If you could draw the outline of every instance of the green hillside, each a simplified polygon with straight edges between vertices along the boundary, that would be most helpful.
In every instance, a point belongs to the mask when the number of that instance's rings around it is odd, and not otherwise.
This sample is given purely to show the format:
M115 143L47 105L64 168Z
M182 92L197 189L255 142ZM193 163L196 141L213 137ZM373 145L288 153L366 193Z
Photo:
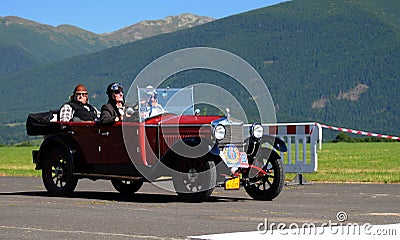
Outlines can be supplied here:
M57 108L67 99L75 84L82 82L88 85L89 90L93 95L90 102L99 107L106 100L104 90L109 82L119 81L127 87L142 69L152 61L165 54L182 48L202 46L218 48L229 51L245 59L260 73L271 92L276 108L278 122L313 121L388 134L400 135L399 112L396 103L400 100L397 93L400 73L400 20L398 14L400 2L393 0L382 1L376 0L295 0L229 17L189 29L157 36L92 54L75 57L6 78L0 93L0 122L15 123L24 121L28 112L40 111ZM229 78L221 74L203 70L197 70L177 74L168 84L172 86L184 85L201 81L215 83L222 86L237 95L244 106L252 107L248 96L242 94ZM10 141L9 137L6 133L19 128L2 125L0 141Z
M109 47L98 35L72 26L64 25L58 27L54 27L37 23L32 21L16 17L0 17L0 44L1 48L0 63L0 75L10 74L16 72L46 63L63 59L76 55L91 53Z

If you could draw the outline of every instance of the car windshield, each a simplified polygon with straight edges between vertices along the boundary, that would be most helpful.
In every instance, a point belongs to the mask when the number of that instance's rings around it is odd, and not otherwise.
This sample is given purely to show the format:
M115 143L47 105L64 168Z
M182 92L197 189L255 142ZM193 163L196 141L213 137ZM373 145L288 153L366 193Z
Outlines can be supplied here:
M165 113L171 113L181 115L194 115L194 110L193 87L189 86L185 88L154 88L150 86L144 88L137 88L139 102L139 106L140 122L147 118L159 115Z

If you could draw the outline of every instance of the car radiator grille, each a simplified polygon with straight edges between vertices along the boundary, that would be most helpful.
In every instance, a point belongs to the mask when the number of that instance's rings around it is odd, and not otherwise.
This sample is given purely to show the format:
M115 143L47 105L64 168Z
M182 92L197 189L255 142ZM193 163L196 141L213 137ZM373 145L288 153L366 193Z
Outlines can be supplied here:
M233 144L237 147L238 147L240 151L243 151L244 147L244 142L243 125L225 125L226 132L225 137L222 141L219 142L219 146L220 148L224 147L229 144Z

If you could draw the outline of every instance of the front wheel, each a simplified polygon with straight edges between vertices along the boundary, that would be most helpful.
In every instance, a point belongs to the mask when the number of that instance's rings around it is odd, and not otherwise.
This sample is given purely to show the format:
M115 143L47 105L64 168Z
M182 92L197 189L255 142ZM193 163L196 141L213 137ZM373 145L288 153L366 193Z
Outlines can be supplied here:
M73 176L73 170L72 161L69 155L65 149L59 148L54 148L49 151L45 156L42 171L42 179L45 187L50 195L55 196L66 196L72 193L76 187L77 183L77 178Z
M115 180L111 180L111 182L115 189L119 192L124 195L130 195L136 192L141 188L143 184L143 180L123 180L113 179Z
M267 201L272 200L278 196L282 190L284 185L284 174L282 161L278 157L276 153L266 149L260 149L253 164L254 165L259 167L263 170L261 171L252 168L248 174L249 180L245 187L246 192L255 200L262 200Z
M216 172L215 163L211 161L207 161L202 159L191 159L187 158L180 161L177 167L177 171L173 177L173 183L175 190L180 198L184 201L189 202L200 202L204 201L208 199L212 193L215 187L216 183Z

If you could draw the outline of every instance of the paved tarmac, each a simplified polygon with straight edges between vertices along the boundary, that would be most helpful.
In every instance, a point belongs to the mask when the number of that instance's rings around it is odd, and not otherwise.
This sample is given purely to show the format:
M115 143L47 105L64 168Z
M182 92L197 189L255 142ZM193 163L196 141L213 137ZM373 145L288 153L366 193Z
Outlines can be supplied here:
M337 213L342 212L341 218L346 215L348 223L395 224L400 223L400 184L349 184L317 183L306 185L285 187L280 196L273 201L264 202L252 200L243 189L236 191L225 191L220 188L216 189L209 201L201 203L181 203L175 194L145 183L141 190L131 198L123 198L113 188L109 181L100 180L95 182L81 179L73 196L64 198L47 196L40 178L0 177L0 239L131 239L186 239L190 236L235 232L256 231L258 226L267 219L269 223L301 224L306 223L322 224L330 221L337 222Z

